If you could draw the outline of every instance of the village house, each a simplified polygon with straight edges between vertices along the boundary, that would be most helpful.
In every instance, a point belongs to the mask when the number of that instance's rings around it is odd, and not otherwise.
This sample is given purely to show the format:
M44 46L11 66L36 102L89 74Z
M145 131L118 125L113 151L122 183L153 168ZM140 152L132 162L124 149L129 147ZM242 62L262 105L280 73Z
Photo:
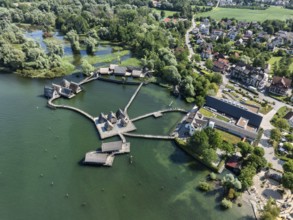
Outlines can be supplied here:
M229 67L229 61L226 59L219 58L218 60L213 62L213 71L218 72L225 73L226 71Z
M239 62L238 64L234 65L231 67L229 73L230 71L231 78L238 80L243 83L247 85L252 86L259 89L263 89L265 86L268 80L268 74L262 69L260 67L256 68L246 64Z
M272 94L282 95L286 95L288 92L291 86L292 80L287 78L278 76L274 76L272 80L272 82L269 88L269 92L274 93Z
M213 48L212 44L208 43L210 44L206 44L202 45L202 49L201 56L202 59L212 59L213 57Z
M227 35L227 36L230 40L235 41L236 38L238 34L238 32L233 30L230 30Z
M114 69L114 75L119 76L125 76L126 74L127 68L125 67L116 66Z
M200 23L199 28L200 33L202 33L204 35L209 35L210 33L209 29L209 25L203 24L205 23Z

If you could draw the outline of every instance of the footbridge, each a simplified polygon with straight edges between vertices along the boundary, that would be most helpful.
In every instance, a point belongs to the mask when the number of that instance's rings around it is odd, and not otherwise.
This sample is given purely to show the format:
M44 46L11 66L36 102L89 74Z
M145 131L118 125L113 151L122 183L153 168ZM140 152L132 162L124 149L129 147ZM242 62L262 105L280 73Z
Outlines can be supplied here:
M131 137L145 138L148 139L155 139L168 140L172 140L176 138L172 136L168 136L154 135L141 134L129 133L124 133L123 135Z
M87 77L78 83L79 87L80 86L87 83L97 79L100 77L97 75L95 76L91 76Z
M52 98L48 100L48 106L54 108L59 108L68 109L76 112L84 116L94 122L94 117L82 110L78 108L65 105L58 105L53 103L54 100L59 98L61 96L58 94L53 94L53 97Z
M174 112L180 112L185 113L189 112L184 109L178 108L168 108L170 109L166 109L158 111L145 114L146 115L139 116L135 118L131 119L132 122L140 120L151 116L158 117L162 116L163 113Z
M145 83L141 83L138 87L137 89L129 101L124 110L125 114L127 114L127 111L129 107L132 103L134 99L137 95L139 91L143 85Z

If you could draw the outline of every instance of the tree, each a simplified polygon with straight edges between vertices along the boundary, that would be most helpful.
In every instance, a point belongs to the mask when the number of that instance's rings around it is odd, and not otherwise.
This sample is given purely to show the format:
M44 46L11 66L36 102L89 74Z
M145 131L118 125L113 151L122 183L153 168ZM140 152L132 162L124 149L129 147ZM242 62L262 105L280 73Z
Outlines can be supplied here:
M263 157L265 153L264 154L264 149L261 147L257 147L259 146L255 147L254 146L253 153L258 156Z
M94 67L89 63L88 62L88 61L84 59L83 61L82 59L82 62L81 67L84 74L88 76L94 71Z
M259 156L255 154L252 154L248 156L248 158L244 161L244 165L248 165L252 166L257 170L255 171L259 171L266 166L267 162L265 158L261 156Z
M240 150L241 153L243 157L245 157L249 154L252 153L253 149L253 147L249 144L245 142L239 142L237 145Z
M207 59L209 60L206 60L205 64L208 69L212 69L213 67L213 61L211 59Z
M252 63L251 58L245 55L242 55L240 58L240 60L246 64L251 64Z
M206 192L211 190L211 185L209 183L205 182L200 182L198 186L199 189Z
M262 214L260 218L262 220L274 220L279 216L280 212L280 208L277 206L275 201L271 198L266 202L268 203L264 206Z
M196 131L193 136L192 135L189 141L189 145L193 151L201 155L205 149L209 148L208 136L206 134L203 130L201 131Z
M207 148L203 150L202 154L203 160L209 164L211 164L216 161L218 157L216 151L214 149L210 148Z
M217 85L221 85L223 81L223 78L221 74L216 72L214 73L213 73L210 81L216 83Z
M225 151L226 154L229 155L233 154L235 151L235 147L230 143L226 141L223 141L221 146L220 149L224 151Z
M284 187L290 189L293 193L293 173L291 172L288 172L284 173L284 174L282 178L282 183Z
M216 180L217 179L217 175L213 172L211 173L210 174L210 179L212 180Z
M85 40L86 49L87 53L91 54L94 53L95 47L97 43L97 42L94 38L90 37L87 37Z
M227 209L232 208L233 204L233 203L225 198L221 201L221 206L225 209Z
M215 148L213 149L220 148L222 144L222 138L220 133L216 130L209 127L205 128L204 130L207 135L209 139L209 143L210 147Z
M276 141L279 142L281 138L281 131L279 129L275 128L276 129L272 129L271 132L271 139Z
M256 169L253 166L249 165L247 166L246 166L242 169L240 174L238 178L242 185L242 189L245 190L249 188L249 187L253 185L253 178L256 173Z
M205 98L202 96L196 96L195 101L195 102L198 107L202 107L205 103Z
M192 61L199 62L201 61L201 56L198 54L194 54L192 58L194 60Z
M290 126L287 120L283 118L279 118L279 120L278 118L276 122L275 122L277 127L281 129L282 130L288 130Z
M293 173L293 160L289 160L283 164L283 168L285 172L289 172Z
M180 84L179 83L181 79L181 77L179 73L178 72L177 68L174 66L167 66L163 68L163 78L168 82L174 85Z

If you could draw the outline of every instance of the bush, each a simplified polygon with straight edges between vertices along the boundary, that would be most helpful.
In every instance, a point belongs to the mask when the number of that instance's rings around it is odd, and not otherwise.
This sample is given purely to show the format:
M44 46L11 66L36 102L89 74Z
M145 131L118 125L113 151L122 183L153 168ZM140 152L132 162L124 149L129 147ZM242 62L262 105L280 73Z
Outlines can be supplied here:
M213 171L211 174L210 172L210 179L212 180L216 180L217 176Z
M228 209L232 208L233 204L233 203L225 198L221 201L221 205L224 209Z
M200 182L199 186L198 187L201 191L205 191L206 192L211 190L211 185L209 183L205 182Z

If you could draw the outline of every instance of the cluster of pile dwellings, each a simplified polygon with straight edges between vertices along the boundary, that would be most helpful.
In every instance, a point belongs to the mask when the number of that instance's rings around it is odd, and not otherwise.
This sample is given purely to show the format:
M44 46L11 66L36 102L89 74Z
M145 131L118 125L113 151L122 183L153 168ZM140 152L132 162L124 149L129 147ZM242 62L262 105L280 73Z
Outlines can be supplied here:
M96 126L99 132L102 139L116 135L120 133L128 132L136 129L132 122L129 119L125 113L120 109L115 113L111 112L106 116L105 114L101 113L100 113L99 117L94 119L95 121Z
M122 67L115 64L109 64L111 65L107 68L101 68L97 69L96 74L105 75L112 75L112 74L116 76L131 76L135 78L141 78L145 76L145 74L140 68L134 67Z
M63 79L60 85L56 84L53 83L51 87L49 86L45 86L44 91L44 93L45 97L50 98L54 97L54 93L67 98L71 98L73 97L78 93L82 91L82 89L78 83L74 82L70 82L64 79Z

